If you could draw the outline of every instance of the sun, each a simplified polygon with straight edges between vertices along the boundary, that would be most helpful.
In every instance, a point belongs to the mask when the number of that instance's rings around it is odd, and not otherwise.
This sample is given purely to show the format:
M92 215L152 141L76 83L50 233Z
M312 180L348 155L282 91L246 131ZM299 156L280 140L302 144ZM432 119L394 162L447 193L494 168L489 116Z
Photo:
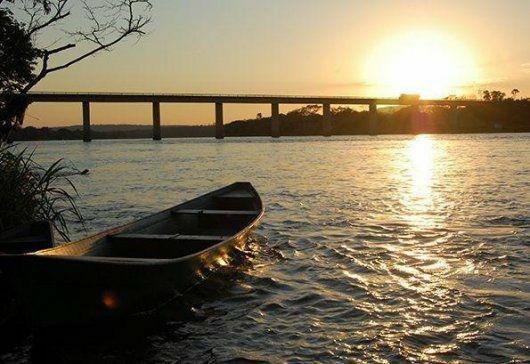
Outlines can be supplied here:
M376 47L373 53L367 57L365 68L365 76L367 84L374 84L377 91L384 95L395 96L404 93L420 94L422 98L438 98L450 95L461 95L464 91L463 87L472 84L476 77L476 69L470 51L456 39L445 34L431 31L417 31L409 33L391 37Z

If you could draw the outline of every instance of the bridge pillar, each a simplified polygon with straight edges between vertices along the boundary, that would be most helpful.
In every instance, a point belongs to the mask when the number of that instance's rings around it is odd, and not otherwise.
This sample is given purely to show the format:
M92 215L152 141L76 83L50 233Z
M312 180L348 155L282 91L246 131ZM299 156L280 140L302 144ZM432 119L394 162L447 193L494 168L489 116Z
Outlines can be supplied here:
M153 128L153 140L161 140L161 126L160 107L160 103L158 102L153 102L152 105Z
M378 126L377 103L372 103L370 104L369 105L369 129L370 135L375 135L377 134Z
M225 135L224 134L223 113L223 104L216 101L215 106L216 117L215 138L218 139L223 139Z
M83 141L86 142L90 142L91 140L90 119L90 103L87 101L83 101L82 103L83 117Z
M272 103L271 106L271 137L278 138L280 137L280 129L279 108L279 104L277 103Z
M322 135L325 136L331 136L332 131L331 116L331 109L330 104L326 103L327 104L323 104L323 109L322 130Z

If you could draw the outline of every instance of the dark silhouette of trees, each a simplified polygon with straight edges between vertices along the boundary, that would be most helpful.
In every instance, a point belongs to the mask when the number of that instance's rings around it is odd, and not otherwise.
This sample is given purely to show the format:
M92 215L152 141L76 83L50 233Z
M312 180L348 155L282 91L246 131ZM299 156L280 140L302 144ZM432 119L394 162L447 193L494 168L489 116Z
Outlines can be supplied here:
M286 114L292 117L305 117L313 115L317 115L319 111L322 107L321 105L307 105L289 112Z
M330 124L334 135L387 134L452 133L526 132L530 132L530 100L524 99L515 100L510 98L499 102L488 102L465 107L459 107L456 111L456 116L451 108L442 106L420 107L419 118L414 107L399 106L379 109L377 116L378 121L374 131L370 125L370 113L366 111L358 111L352 108L342 106L331 108ZM281 135L289 136L322 135L323 131L322 122L323 116L318 113L318 107L304 107L279 116ZM93 139L151 138L152 134L152 125L108 125L102 126L94 125L92 132ZM73 127L60 129L26 127L16 132L14 140L49 140L82 139L82 130ZM225 125L226 136L271 136L271 117L257 117L253 119L233 121ZM178 137L214 137L214 125L180 126L162 126L162 135L167 138Z
M34 71L40 51L33 45L30 37L24 30L20 24L14 19L11 10L4 8L0 8L0 92L11 94L9 98L0 100L0 141L5 140L9 134L13 123L21 123L26 106L23 100L14 94L20 90L28 83L32 81Z
M0 123L7 131L22 124L27 103L25 95L36 85L49 74L63 70L102 51L111 50L113 46L130 37L140 37L145 34L145 29L150 20L149 14L152 6L150 0L109 0L93 3L87 0L76 2L69 0L0 0L0 31L10 34L9 39L0 33L0 54L6 54L12 62L3 64L0 83L2 98L0 105ZM77 11L85 19L65 28L64 20L72 16ZM45 46L40 46L42 38L48 39L55 38L52 42L47 41ZM1 136L3 141L7 136L5 132ZM15 12L10 10L15 8L19 9Z
M514 99L516 99L517 93L518 95L520 91L516 88L514 88L511 92L513 100Z
M483 90L482 93L483 100L486 101L499 102L505 100L506 94L506 93L501 91L495 90ZM515 95L520 91L517 89L513 89L511 93L515 98Z
M490 91L491 98L491 102L492 101L496 102L503 101L506 95L505 93L500 91L494 90L495 91Z
M4 8L0 8L0 50L0 63L3 67L0 67L0 89L4 92L14 92L19 90L32 80L33 76L33 71L37 63L37 59L40 54L39 50L34 46L29 35L24 30L21 24L14 19L11 10Z
M481 133L504 132L530 132L530 100L505 99L503 92L488 91L488 94L493 94L488 103L483 103L465 107L460 107L455 111L448 107L440 106L420 107L419 116L414 106L404 107L380 108L377 117L378 121L374 131L370 125L370 111L360 111L347 107L336 107L331 109L330 123L334 135L365 135L374 133L381 134L453 133ZM322 135L322 115L318 113L317 105L309 105L279 116L281 135L291 136ZM226 136L270 136L270 118L263 119L237 120L226 125Z

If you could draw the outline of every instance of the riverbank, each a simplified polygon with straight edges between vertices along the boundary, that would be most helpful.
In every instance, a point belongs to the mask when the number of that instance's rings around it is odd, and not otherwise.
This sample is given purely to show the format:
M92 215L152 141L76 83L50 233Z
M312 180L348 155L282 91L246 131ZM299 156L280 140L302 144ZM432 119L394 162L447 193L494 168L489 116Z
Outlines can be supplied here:
M508 100L497 103L471 106L454 110L443 107L431 107L423 108L418 111L411 107L379 109L376 122L372 121L369 111L359 111L345 107L333 108L331 118L324 120L319 105L311 105L280 115L280 134L284 136L311 136L322 135L324 121L329 124L329 129L332 135L353 135L440 134L496 133L519 133L530 132L530 100ZM152 125L93 125L91 129L92 139L138 139L151 138L153 134ZM82 140L82 126L71 126L62 128L44 128L26 127L16 133L14 137L15 141L48 140ZM271 136L271 118L259 116L251 119L233 121L225 125L225 135L242 137L249 136ZM163 138L203 137L214 137L216 128L212 125L164 125L161 132Z

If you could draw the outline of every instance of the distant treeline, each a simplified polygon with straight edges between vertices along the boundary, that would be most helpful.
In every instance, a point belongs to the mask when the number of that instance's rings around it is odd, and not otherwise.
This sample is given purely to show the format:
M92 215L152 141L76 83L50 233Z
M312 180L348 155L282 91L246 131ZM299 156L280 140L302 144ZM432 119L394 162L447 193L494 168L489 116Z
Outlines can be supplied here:
M37 128L29 126L17 131L14 136L14 141L51 140L80 140L83 136L82 126L59 128L51 128L45 127L41 128ZM110 126L104 125L94 125L91 129L91 135L92 139L133 139L152 138L153 134L151 125L114 125ZM197 126L162 126L162 136L168 138L193 137L213 137L215 132L214 127L209 125L199 125Z
M370 125L370 113L366 111L357 111L351 108L343 107L332 108L330 121L331 135L392 134L449 133L479 133L502 132L530 132L530 100L505 100L500 102L487 103L458 108L455 116L450 107L428 107L420 108L419 112L412 107L392 108L380 108L377 117L377 123ZM308 135L322 135L323 117L320 112L321 106L317 105L309 105L280 116L280 133L285 136ZM227 136L263 136L270 135L270 117L258 118L254 119L233 121L224 128Z
M370 126L370 115L368 111L359 111L346 107L332 108L329 122L332 135L384 134L452 133L526 132L530 132L530 100L520 100L506 99L502 101L457 108L455 116L450 108L436 106L421 108L417 112L413 107L391 108L380 108L376 124ZM280 115L280 135L291 136L322 135L323 118L320 105L309 105ZM15 140L57 140L82 139L82 130L81 126L62 128L42 128L26 127L16 132ZM152 138L152 127L148 125L116 125L110 126L94 125L91 134L94 139ZM253 119L234 121L225 125L225 135L230 136L269 136L271 132L271 118L258 116ZM199 126L162 126L162 138L195 137L213 137L215 133L214 125L203 125Z

